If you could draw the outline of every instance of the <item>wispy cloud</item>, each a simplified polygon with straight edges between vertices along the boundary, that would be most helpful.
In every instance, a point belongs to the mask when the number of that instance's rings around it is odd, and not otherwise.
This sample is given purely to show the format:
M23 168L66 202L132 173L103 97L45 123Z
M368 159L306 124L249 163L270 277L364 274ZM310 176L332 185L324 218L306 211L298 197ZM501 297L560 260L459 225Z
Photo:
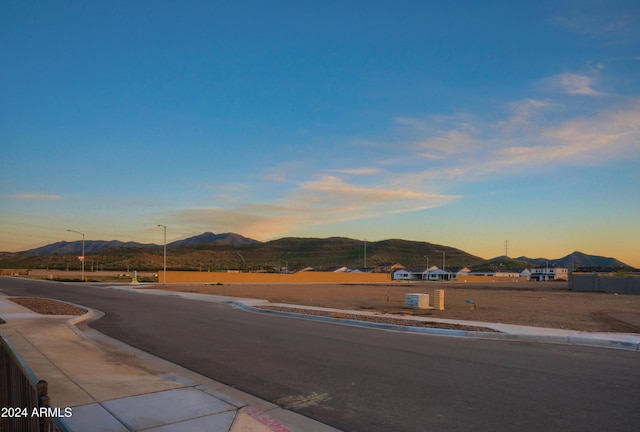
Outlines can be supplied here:
M511 117L506 122L515 125L525 125L530 124L537 114L551 105L551 103L547 100L525 99L527 100L513 102L509 105L512 113Z
M392 186L369 186L352 184L336 176L323 176L317 179L300 183L296 188L274 204L253 203L227 208L202 208L185 210L173 213L174 223L205 229L215 229L214 225L226 230L238 231L255 238L269 238L307 227L341 221L354 220L381 215L414 211L444 205L460 197L452 195L429 193L407 188L396 188Z
M440 132L441 136L424 140L432 147L437 143L446 149L446 157L432 158L427 169L404 172L399 178L399 182L419 187L428 183L437 189L452 181L459 182L475 181L487 175L511 175L531 164L548 169L565 165L605 164L623 157L632 158L640 156L640 100L623 108L606 110L592 115L567 119L563 121L539 117L537 112L553 105L547 101L527 100L512 105L511 115L494 123L478 122L475 129L477 133L469 133L469 127L462 131L453 130ZM424 156L424 145L416 145L407 159Z
M450 204L463 197L445 191L454 191L463 185L491 178L510 178L535 164L540 172L579 165L607 164L623 158L640 158L640 101L635 101L625 106L594 111L590 114L572 115L566 101L558 103L551 99L528 98L508 104L502 118L484 120L480 117L472 118L465 114L412 119L407 117L395 120L395 124L406 130L398 130L399 139L379 143L390 153L383 170L371 165L357 166L358 160L346 160L339 163L351 163L350 168L299 170L293 175L287 173L286 188L280 191L280 196L267 204L254 196L251 201L234 199L217 202L215 208L192 208L173 213L174 224L209 230L232 230L260 239L271 238L302 230L307 227L404 212L413 212ZM578 92L594 91L590 80L583 82L569 77L565 83L566 88Z
M574 73L563 73L547 79L548 86L553 90L558 89L566 94L573 95L601 96L604 94L592 88L596 82L594 78L586 75L582 75Z
M315 202L330 208L332 212L353 209L363 214L370 213L369 209L381 210L384 205L386 212L403 212L432 207L441 203L450 201L456 197L440 194L431 194L406 188L386 187L372 187L350 184L341 179L331 176L326 176L318 180L303 183L300 188L299 195L296 199L301 202ZM311 199L302 197L307 195L311 192Z
M453 154L458 154L470 151L477 147L477 140L472 137L467 131L453 130L444 132L439 136L423 140L418 143L420 150L418 156L430 159L441 159L449 156Z
M338 169L331 171L336 173L352 175L361 176L367 176L381 174L382 170L378 168L370 167L363 167L361 168Z
M6 194L7 198L19 200L25 200L46 201L57 201L65 199L62 195L48 194L23 193L18 194L11 194L7 195Z

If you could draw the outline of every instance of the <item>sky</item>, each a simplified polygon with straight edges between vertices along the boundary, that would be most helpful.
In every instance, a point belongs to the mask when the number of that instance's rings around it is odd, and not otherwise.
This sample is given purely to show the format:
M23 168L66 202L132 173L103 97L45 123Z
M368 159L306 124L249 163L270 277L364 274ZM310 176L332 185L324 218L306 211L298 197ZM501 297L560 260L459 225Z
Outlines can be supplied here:
M469 1L192 1L53 1L9 0L0 2L0 251L21 251L59 241L78 241L82 232L87 240L118 240L162 244L165 224L168 242L207 232L234 232L262 241L286 237L347 237L370 241L397 238L447 245L487 259L504 254L505 239L509 241L508 256L560 258L574 251L613 257L640 268L640 4L637 0Z

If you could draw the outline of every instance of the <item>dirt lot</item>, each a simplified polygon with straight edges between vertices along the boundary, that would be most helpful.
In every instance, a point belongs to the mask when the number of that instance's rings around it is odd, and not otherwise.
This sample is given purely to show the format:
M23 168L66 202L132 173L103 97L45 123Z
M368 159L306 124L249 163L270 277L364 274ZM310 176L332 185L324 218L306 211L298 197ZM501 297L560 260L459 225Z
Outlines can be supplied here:
M504 323L599 332L615 332L640 333L640 296L573 292L569 291L565 282L515 283L498 282L492 283L408 283L398 282L387 284L246 284L222 285L156 285L149 288L164 288L170 290L249 298L265 299L275 304L283 303L327 307L349 310L366 310L402 314L409 314L442 318ZM433 295L435 289L445 289L445 310L421 310L404 308L404 293L425 293ZM474 300L477 310L472 310L467 300Z
M87 312L85 310L63 302L50 299L23 297L11 297L9 300L42 315L82 315Z

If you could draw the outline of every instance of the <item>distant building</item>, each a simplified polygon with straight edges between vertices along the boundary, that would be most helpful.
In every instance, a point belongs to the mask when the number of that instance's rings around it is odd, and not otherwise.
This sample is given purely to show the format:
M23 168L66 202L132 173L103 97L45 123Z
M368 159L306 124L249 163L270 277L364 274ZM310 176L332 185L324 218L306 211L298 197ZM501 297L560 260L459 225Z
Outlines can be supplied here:
M457 273L454 273L445 269L441 269L434 266L429 271L428 280L433 281L437 281L450 280L455 279Z
M449 267L448 269L451 274L452 274L454 279L456 279L460 276L465 276L470 274L471 272L470 268L464 267Z
M465 267L452 267L445 270L440 269L436 266L430 267L416 267L404 268L393 272L393 279L400 280L427 280L432 281L453 280L460 276L469 274L469 269Z
M556 267L536 267L531 270L530 280L541 281L568 280L568 268Z
M393 272L393 280L427 280L429 273L430 269L426 267L411 267L399 269Z
M390 263L381 263L377 265L376 266L373 271L375 273L393 273L398 270L400 270L406 268L402 265L398 263L394 264Z
M468 273L473 276L499 277L506 277L513 278L524 277L528 279L531 273L529 269L520 269L498 270L490 268L483 269L479 269Z

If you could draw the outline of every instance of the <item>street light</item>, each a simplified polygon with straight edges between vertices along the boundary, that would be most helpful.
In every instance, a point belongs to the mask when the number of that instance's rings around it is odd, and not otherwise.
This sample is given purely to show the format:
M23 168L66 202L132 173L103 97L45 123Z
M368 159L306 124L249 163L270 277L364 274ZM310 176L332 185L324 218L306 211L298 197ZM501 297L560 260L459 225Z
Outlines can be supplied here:
M429 258L428 256L424 256L422 257L426 258L427 265L426 274L427 280L429 280Z
M443 254L443 272L446 273L445 264L445 251L435 251ZM443 280L445 275L443 273Z
M163 277L164 279L163 284L166 284L166 229L167 229L166 225L159 224L156 226L165 228L164 229L164 243L163 268Z
M367 248L366 250L367 245L367 241L365 238L364 243L364 266L365 270L367 266Z
M80 259L81 259L81 268L82 279L83 283L85 280L84 271L85 251L85 234L75 230L69 230L68 228L67 232L71 232L76 233L82 236L82 255Z

